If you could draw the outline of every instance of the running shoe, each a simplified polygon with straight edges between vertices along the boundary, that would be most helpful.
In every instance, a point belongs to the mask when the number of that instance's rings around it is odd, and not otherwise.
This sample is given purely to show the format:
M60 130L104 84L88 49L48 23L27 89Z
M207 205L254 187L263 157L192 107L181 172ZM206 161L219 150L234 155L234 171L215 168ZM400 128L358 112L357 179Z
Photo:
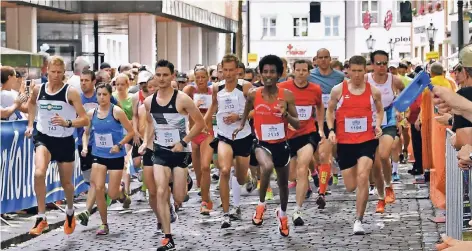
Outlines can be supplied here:
M76 225L76 219L73 212L72 215L68 215L66 212L66 221L64 223L64 233L68 235L72 234L74 232Z
M333 183L333 176L330 176L330 178L328 182L328 184L330 187Z
M338 174L333 174L333 185L338 185L339 181L338 176Z
M308 199L312 196L313 192L311 187L309 186L305 196L305 199Z
M302 218L302 213L299 211L295 211L292 215L292 220L295 226L303 226L304 224L304 222Z
M392 178L393 182L397 182L400 181L400 177L398 173L394 172L392 175Z
M37 217L36 220L34 227L29 231L30 235L37 236L38 236L45 232L49 230L49 227L46 219L41 217Z
M171 223L173 223L177 221L178 219L178 214L176 213L176 209L174 205L170 205L170 219Z
M288 218L286 215L281 217L279 217L279 209L276 210L276 215L278 226L279 232L282 236L286 237L289 235Z
M99 228L96 232L96 235L108 235L109 233L109 228L107 224L101 224Z
M396 198L395 199L395 195L392 184L390 187L386 187L385 190L385 201L387 204L391 204L394 203Z
M365 233L365 231L362 225L362 222L360 220L356 220L353 227L353 234L356 235L364 235Z
M291 189L296 187L297 183L296 181L292 181L294 182L290 182L288 185L288 188Z
M108 195L106 192L105 196L106 204L108 208L112 203L112 200Z
M184 201L182 202L188 202L190 198L189 194L187 193L184 198Z
M316 204L318 205L318 209L324 209L326 205L325 196L321 194L320 193L317 199Z
M375 186L371 185L369 187L369 195L375 195L376 194L376 190Z
M222 220L221 226L222 230L223 228L227 228L231 227L231 219L228 213L225 213Z
M138 175L136 175L139 182L143 182L143 171L144 170L140 169L137 174Z
M204 200L201 204L200 210L200 214L203 215L210 215L211 209L212 211L213 203L212 201L208 202L204 202Z
M172 240L168 238L165 238L161 240L161 246L157 248L157 251L161 251L176 250L175 247L175 245Z
M249 193L253 192L257 187L257 179L250 178L249 183L248 181L245 185L246 189L246 191Z
M385 207L386 205L385 200L378 200L378 202L376 208L376 213L384 213L385 211Z
M263 217L266 210L266 206L264 205L257 205L256 207L256 211L253 216L252 221L253 224L258 226L262 225L263 221Z
M231 220L240 220L242 219L242 215L240 207L239 206L234 208L233 209L230 213L230 216Z
M267 190L265 198L266 202L267 201L273 200L273 192L270 186Z
M139 191L136 196L137 197L136 200L138 202L144 202L148 201L146 199L146 192L144 191Z
M85 211L76 216L78 220L79 220L81 225L85 226L89 225L88 224L90 213L88 211L88 210Z

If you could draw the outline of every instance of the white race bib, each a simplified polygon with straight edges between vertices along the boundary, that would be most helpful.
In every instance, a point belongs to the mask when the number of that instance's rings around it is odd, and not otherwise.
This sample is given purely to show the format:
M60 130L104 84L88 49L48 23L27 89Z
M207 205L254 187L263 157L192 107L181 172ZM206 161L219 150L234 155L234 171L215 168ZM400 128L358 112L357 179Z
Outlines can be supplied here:
M194 94L194 101L198 108L203 109L208 109L210 106L212 102L212 95L206 94ZM202 104L199 106L198 107L199 100Z
M261 127L262 135L262 139L263 141L276 140L280 139L285 138L285 136L284 123L280 123L278 124L262 124Z
M51 112L45 116L51 117L51 119L49 120L42 119L42 127L45 132L42 132L49 136L56 137L61 137L64 131L64 127L56 125L53 125L52 121L52 118L55 114L54 112Z
M326 107L327 109L328 105L330 98L330 94L322 94L322 101L325 109Z
M177 143L181 141L179 130L177 129L173 129L171 130L157 130L157 136L156 134L157 140L157 142L159 145L168 147L172 146Z
M345 132L348 133L355 133L366 132L367 130L367 118L365 117L361 118L345 118Z
M309 120L311 118L312 114L312 106L296 106L297 111L299 120L302 121Z
M110 148L114 146L112 135L111 133L105 134L100 134L94 133L95 145L98 147L106 148Z
M86 112L87 112L93 109L98 107L98 104L96 103L86 103L83 105Z
M218 108L222 110L222 112L234 113L237 113L239 110L239 105L237 96L228 96L230 95L221 97L222 99L222 106Z

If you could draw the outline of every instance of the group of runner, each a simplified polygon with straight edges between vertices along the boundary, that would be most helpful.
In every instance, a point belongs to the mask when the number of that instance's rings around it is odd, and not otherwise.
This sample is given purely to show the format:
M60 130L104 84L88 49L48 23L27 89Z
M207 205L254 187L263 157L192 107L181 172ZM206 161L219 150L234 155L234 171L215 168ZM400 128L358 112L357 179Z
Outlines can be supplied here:
M316 68L312 69L311 62L296 60L293 65L293 79L280 81L286 68L282 59L274 55L264 56L259 63L259 87L243 79L238 58L233 55L225 55L218 67L218 78L209 86L210 74L204 66L199 65L194 68L195 84L185 86L181 92L172 85L175 75L174 64L162 59L156 64L155 73L141 71L138 76L139 93L129 95L130 80L126 74L120 74L114 79L116 92L110 85L96 82L94 71L84 70L81 76L81 93L63 82L65 66L61 57L51 57L48 66L48 83L34 87L29 105L29 121L26 135L34 135L35 152L35 185L39 214L30 234L39 235L48 228L45 212L45 176L49 161L57 161L67 203L64 231L68 235L74 231L77 217L86 226L95 200L102 222L97 231L98 235L108 235L107 208L111 200L119 200L125 209L130 206L128 164L131 155L135 166L143 166L144 191L148 191L149 203L157 219L157 230L165 233L159 250L171 250L176 247L171 233L171 223L176 220L175 206L179 207L186 199L188 191L188 167L191 163L195 171L202 200L200 210L201 215L209 215L214 208L210 192L210 167L213 161L219 168L219 190L223 215L221 228L229 228L234 220L241 220L240 193L243 184L250 193L259 186L259 201L252 218L252 224L259 226L263 224L266 208L266 195L272 175L275 169L281 204L275 212L281 236L289 236L288 212L289 182L296 187L296 204L291 215L294 226L304 225L303 206L305 199L311 195L310 176L319 187L316 203L320 209L325 208L329 182L340 169L347 191L356 191L356 216L353 227L353 234L365 234L362 223L369 194L369 179L375 183L378 196L377 213L384 213L386 203L394 203L395 197L392 182L392 166L397 173L398 157L392 150L400 137L399 122L402 116L392 107L393 100L405 88L400 79L388 72L388 52L376 51L371 54L373 73L366 73L366 58L354 55L349 61L349 79L341 72L331 69L329 50L321 49L317 51ZM76 150L73 135L77 127L81 165L85 180L91 184L87 197L87 210L75 216L73 206L74 187L71 181ZM230 183L233 209L230 211ZM36 131L32 128L36 117L37 121Z

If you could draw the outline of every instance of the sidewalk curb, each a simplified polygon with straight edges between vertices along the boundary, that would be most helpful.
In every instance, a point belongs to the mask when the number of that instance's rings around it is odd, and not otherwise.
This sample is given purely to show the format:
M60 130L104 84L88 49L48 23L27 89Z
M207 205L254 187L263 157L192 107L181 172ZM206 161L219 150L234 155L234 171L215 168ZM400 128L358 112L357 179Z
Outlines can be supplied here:
M21 234L12 238L5 240L2 239L1 244L1 249L6 249L12 247L12 245L17 245L35 238L35 237L29 234L29 232L28 232ZM49 229L46 233L59 228L63 226L65 221L66 220L62 220L60 221L55 223L49 224ZM136 188L131 190L130 196L136 193L141 190L141 185ZM93 210L94 212L98 209L94 206ZM112 204L116 203L117 202L112 202Z

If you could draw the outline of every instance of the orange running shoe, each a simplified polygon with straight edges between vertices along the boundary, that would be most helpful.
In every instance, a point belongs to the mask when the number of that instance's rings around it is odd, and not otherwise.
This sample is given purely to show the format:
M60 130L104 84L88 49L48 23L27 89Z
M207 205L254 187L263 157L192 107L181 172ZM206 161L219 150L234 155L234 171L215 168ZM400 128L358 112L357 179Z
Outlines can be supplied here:
M282 236L286 237L289 235L288 218L286 215L281 217L279 217L279 209L276 210L276 214L278 225L279 231Z
M384 213L385 211L385 207L386 203L385 200L378 200L377 206L376 209L376 213Z
M203 202L201 203L200 212L203 215L210 215L210 213L213 207L213 202L211 201L209 202Z
M66 215L66 221L64 223L64 233L68 235L72 234L74 232L76 225L76 219L73 213L70 217L67 213Z
M46 219L40 218L36 218L36 222L33 228L29 231L30 235L37 236L41 235L43 233L48 230L49 230L49 227Z
M252 221L253 224L258 226L262 225L263 221L263 216L266 210L266 206L264 205L259 205L256 207L256 211L253 216Z
M389 186L391 187L386 187L385 190L385 202L389 204L391 204L395 202L396 198L395 199L395 194L393 189L393 185Z
M157 251L158 251L175 250L175 246L174 242L169 239L170 238L165 238L161 240L161 245L158 249L157 247Z

